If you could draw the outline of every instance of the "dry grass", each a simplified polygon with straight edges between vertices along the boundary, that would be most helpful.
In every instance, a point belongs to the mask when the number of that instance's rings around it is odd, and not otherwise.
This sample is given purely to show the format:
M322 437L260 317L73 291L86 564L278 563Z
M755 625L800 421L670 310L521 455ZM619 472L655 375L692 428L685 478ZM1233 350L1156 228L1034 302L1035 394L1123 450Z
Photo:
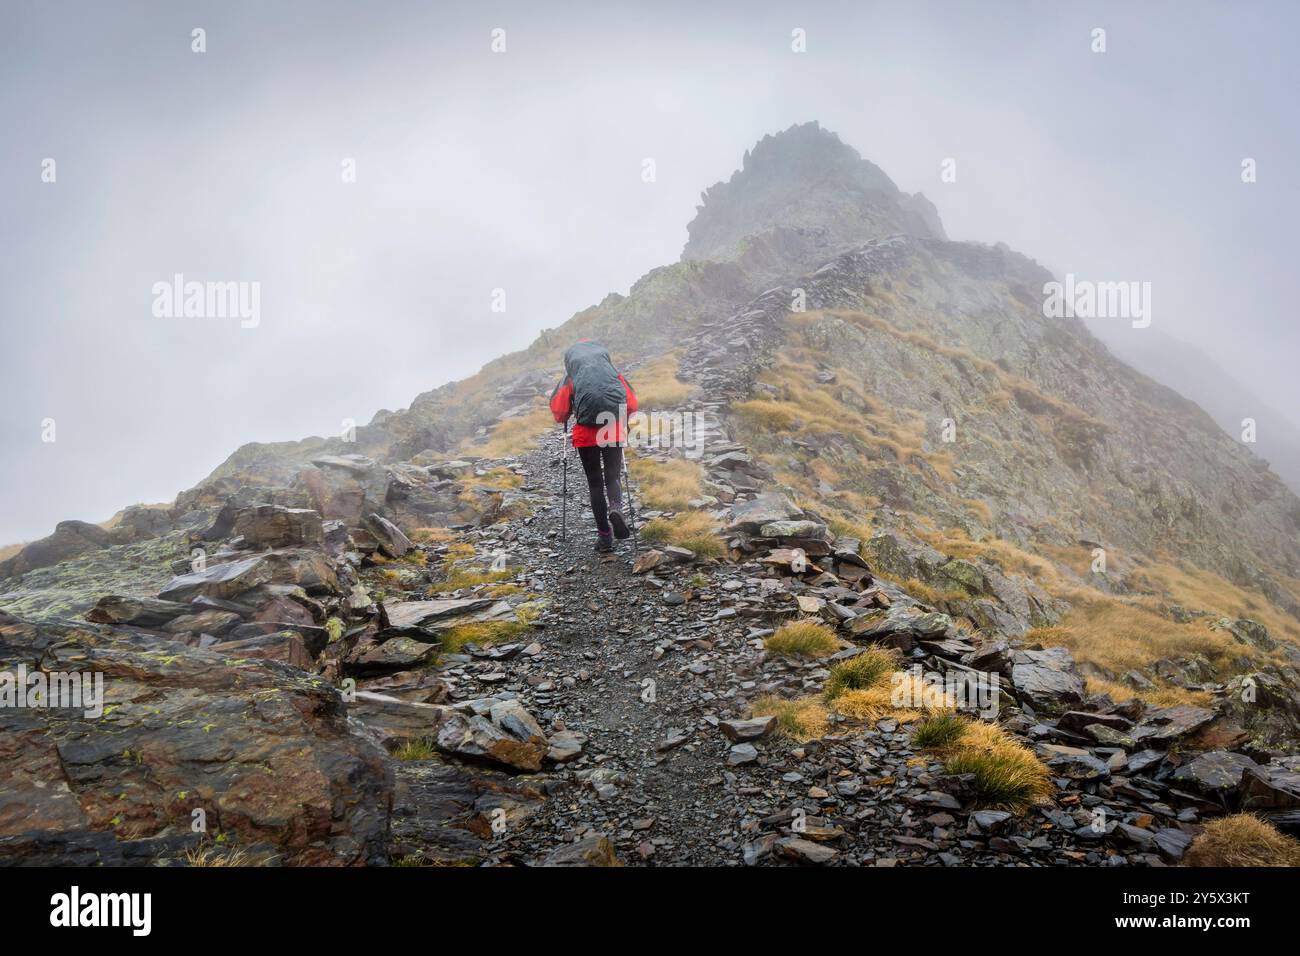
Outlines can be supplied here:
M833 701L833 709L843 716L862 721L874 721L890 716L904 724L920 719L920 712L909 708L899 708L894 705L891 686L879 685L869 688L843 691Z
M1094 599L1076 595L1073 609L1059 626L1034 629L1026 637L1027 641L1068 648L1077 660L1091 663L1116 673L1143 666L1158 658L1202 654L1218 666L1228 666L1234 658L1249 650L1223 632L1211 630L1205 621L1179 624L1138 604L1098 594Z
M1089 676L1085 682L1087 694L1107 694L1117 703L1136 698L1156 707L1163 707L1181 705L1208 706L1213 702L1213 696L1206 692L1192 691L1172 685L1161 685L1152 690L1140 691L1118 682Z
M210 844L206 844L186 850L185 858L188 865L192 867L251 867L268 866L276 860L276 855L270 853L254 854L242 849L230 850Z
M902 582L896 582L913 597L929 605L937 607L949 603L969 600L970 596L962 590L941 590L925 583L916 578L910 578ZM885 576L876 572L877 577Z
M549 429L558 427L547 406L541 406L522 415L507 419L497 424L481 444L464 443L462 447L466 451L489 458L502 458L522 455L536 444L537 440Z
M487 470L482 475L472 472L460 477L458 481L466 490L474 488L494 489L517 488L523 486L524 478L507 468L498 466Z
M829 726L829 714L823 703L816 697L788 700L772 695L757 699L750 710L753 717L776 715L776 732L780 737L801 742L819 738L825 735Z
M997 725L980 721L969 721L964 731L952 746L951 752L945 761L945 769L952 774L973 774L978 803L983 807L1020 811L1052 796L1053 788L1048 769L1030 750L1016 741Z
M405 762L410 761L420 761L432 759L436 756L436 749L428 738L418 738L404 743L393 752L394 759Z
M951 479L951 456L946 452L924 452L922 446L926 439L927 420L919 411L889 407L853 385L854 376L846 369L837 369L837 382L824 385L817 383L813 354L796 340L789 341L781 357L771 369L761 375L759 380L772 387L774 394L732 405L743 438L754 449L774 455L783 452L778 440L790 434L830 446L847 441L853 445L854 454L840 456L832 463L824 463L825 472L820 477L835 476L835 483L864 483L870 478L866 467L871 459L891 459L908 466L922 460Z
M438 633L440 653L459 653L468 643L483 646L504 642L516 637L528 630L528 625L521 621L508 621L472 622L456 625Z
M637 370L633 381L632 373L627 373L636 393L639 411L661 410L680 405L689 399L694 387L680 381L677 377L680 361L679 353L674 352L646 364Z
M1173 561L1144 562L1140 570L1133 575L1134 583L1149 588L1169 601L1189 608L1208 610L1220 616L1251 619L1264 624L1272 636L1300 644L1300 621L1280 611L1259 593L1247 590L1211 572Z
M743 422L752 427L772 431L792 431L800 420L796 410L786 404L766 399L756 399L732 404L731 409Z
M823 693L827 700L832 701L847 691L868 689L885 682L900 664L900 655L893 649L874 646L853 657L835 664L831 668Z
M513 578L515 572L507 568L499 571L485 570L467 566L467 561L473 556L473 547L468 545L452 545L442 564L442 573L444 580L431 584L427 594L432 595L485 584L493 584Z
M845 537L856 538L865 545L875 531L868 520L857 520L853 518L831 512L825 515L829 528L836 537ZM810 505L816 510L828 510L820 501Z
M894 672L870 687L844 691L833 700L833 707L838 713L854 719L875 721L885 717L891 717L903 723L910 723L927 715L945 712L955 708L956 702L954 697L936 686L927 684L924 678L909 670Z
M721 557L725 550L724 543L716 535L718 524L705 512L691 512L664 519L655 519L647 523L640 531L641 540L653 544L667 544L688 549L698 557L713 558Z
M630 474L636 481L640 505L644 508L668 511L683 511L687 509L689 501L703 497L701 466L696 462L685 459L674 459L664 462L642 457L629 457L628 466Z
M914 732L912 740L914 748L926 750L937 750L950 748L956 745L965 734L968 721L955 712L946 712L928 718L919 725Z
M912 532L919 538L950 557L971 560L985 557L1000 566L1004 572L1020 573L1029 577L1048 590L1055 592L1066 588L1067 584L1051 561L1008 542L996 538L972 539L961 529L950 529L940 532L933 532L919 526Z
M431 544L446 543L456 540L458 535L450 529L443 527L425 527L413 529L407 533L409 539L415 544Z
M800 620L783 625L765 640L764 644L769 654L780 657L806 659L825 657L835 653L840 647L840 642L831 628L814 620Z
M874 289L863 312L832 310L788 316L786 343L776 364L760 377L767 390L735 406L739 437L801 498L828 515L841 513L849 494L870 498L882 467L915 468L935 491L986 527L994 524L996 509L978 498L958 498L951 488L936 487L924 463L949 480L951 460L945 452L924 451L936 442L921 411L897 406L861 390L862 375L836 364L834 383L817 384L817 371L838 358L825 347L827 319L840 320L875 336L874 344L910 350L918 362L929 362L926 352L945 357L960 373L964 388L976 387L972 408L951 410L974 421L999 407L1031 426L1068 465L1085 464L1108 435L1107 425L1043 390L1038 385L968 351L943 344L943 336L923 327L917 306L905 292ZM1250 618L1263 624L1274 638L1300 644L1300 622L1258 593L1168 555L1148 559L1115 553L1109 559L1143 595L1118 597L1090 587L1091 549L1083 546L1018 544L990 536L975 541L965 529L939 529L918 516L917 536L951 558L988 559L1010 574L1024 574L1051 594L1069 601L1074 609L1059 627L1036 630L1029 639L1070 648L1077 659L1116 675L1164 657L1204 655L1223 675L1237 670L1241 656L1280 663L1281 655L1261 653L1209 628L1206 619L1178 625L1160 607L1171 602L1219 616ZM1136 696L1155 704L1191 702L1202 696L1173 686L1138 693L1101 680L1095 684L1122 700ZM967 596L911 580L897 583L922 600L941 607ZM790 447L790 435L818 443L819 453L811 458ZM1003 446L1003 454L1015 451L992 430L978 441ZM1278 584L1300 599L1300 581L1281 579ZM878 704L857 698L849 705L866 714Z
M1195 867L1267 867L1300 866L1300 841L1280 832L1268 822L1256 816L1242 813L1216 819L1206 824L1204 832L1196 838L1183 859L1183 865Z

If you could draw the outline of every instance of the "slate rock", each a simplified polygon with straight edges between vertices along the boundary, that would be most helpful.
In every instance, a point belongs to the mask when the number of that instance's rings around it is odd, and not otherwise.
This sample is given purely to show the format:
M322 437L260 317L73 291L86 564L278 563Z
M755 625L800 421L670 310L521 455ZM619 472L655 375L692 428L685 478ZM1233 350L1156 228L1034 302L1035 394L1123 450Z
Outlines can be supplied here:
M742 742L758 739L768 733L776 724L776 715L771 715L742 720L724 720L719 722L719 729L732 741Z
M1075 668L1073 657L1066 648L1049 648L1041 651L1021 650L1015 653L1011 674L1012 683L1018 696L1023 697L1037 710L1050 713L1058 713L1075 708L1084 701L1084 681Z
M1204 793L1213 794L1224 794L1235 792L1241 784L1243 775L1247 769L1257 767L1256 762L1245 755L1226 751L1214 751L1200 754L1174 771L1174 779L1184 785L1189 785Z

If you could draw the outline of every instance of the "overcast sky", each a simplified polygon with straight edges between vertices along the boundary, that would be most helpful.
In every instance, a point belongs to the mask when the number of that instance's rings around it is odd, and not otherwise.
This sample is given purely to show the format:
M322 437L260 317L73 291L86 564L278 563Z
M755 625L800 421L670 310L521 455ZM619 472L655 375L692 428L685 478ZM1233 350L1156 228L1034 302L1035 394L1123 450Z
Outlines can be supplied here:
M1061 275L1151 281L1154 325L1205 350L1279 410L1297 409L1297 172L1295 3L806 3L464 4L359 2L77 2L0 0L0 450L0 543L46 535L59 519L102 520L129 502L170 500L244 443L337 433L341 421L404 406L419 392L465 375L679 255L701 189L729 175L760 136L815 118L880 166L906 191L923 191L936 203L951 238L1008 242ZM155 318L152 286L179 273L191 279L261 283L260 325L241 329L238 319ZM1242 158L1257 160L1258 183L1241 183ZM957 160L957 182L940 182L942 160ZM806 30L807 53L791 52L792 29ZM206 53L191 52L193 28L206 29ZM1091 52L1093 28L1106 29L1106 53ZM491 52L492 29L505 29L506 53ZM343 159L356 159L356 183L342 183ZM491 311L493 289L506 289L506 313ZM641 181L645 157L656 160L657 183ZM44 159L55 159L56 181L41 182ZM42 441L43 420L55 420L55 442Z

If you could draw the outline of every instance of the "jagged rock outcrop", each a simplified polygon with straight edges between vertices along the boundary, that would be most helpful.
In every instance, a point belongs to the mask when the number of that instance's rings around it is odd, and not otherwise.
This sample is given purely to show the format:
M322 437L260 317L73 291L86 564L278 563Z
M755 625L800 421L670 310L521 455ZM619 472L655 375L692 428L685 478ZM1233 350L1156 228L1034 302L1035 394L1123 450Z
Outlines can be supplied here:
M738 259L758 271L785 275L818 265L849 247L868 240L898 234L945 238L935 207L922 196L903 194L884 172L815 121L793 126L782 133L766 136L745 154L741 168L728 180L704 190L696 216L688 226L689 240L681 256L685 261Z

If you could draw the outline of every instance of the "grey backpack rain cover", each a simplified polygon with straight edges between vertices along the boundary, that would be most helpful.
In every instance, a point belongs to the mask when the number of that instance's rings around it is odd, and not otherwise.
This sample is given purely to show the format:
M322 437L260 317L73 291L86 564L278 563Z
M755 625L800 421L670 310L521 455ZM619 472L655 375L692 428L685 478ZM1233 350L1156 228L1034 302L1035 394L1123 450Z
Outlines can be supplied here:
M573 409L576 423L595 427L618 419L620 408L627 400L626 392L607 349L594 341L574 343L564 354L565 372L574 385ZM609 417L602 418L602 412Z

